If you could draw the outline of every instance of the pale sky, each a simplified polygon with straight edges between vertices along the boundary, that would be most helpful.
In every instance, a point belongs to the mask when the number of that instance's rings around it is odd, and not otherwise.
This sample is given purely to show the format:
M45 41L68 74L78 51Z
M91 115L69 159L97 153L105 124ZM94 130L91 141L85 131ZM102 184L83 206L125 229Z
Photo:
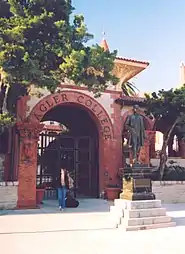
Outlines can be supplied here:
M73 0L73 5L76 9L75 12L79 14L83 14L89 31L94 35L94 39L92 40L92 44L101 42L102 36L102 32L104 29L106 33L106 37L110 50L118 49L118 56L139 60L150 61L150 66L137 77L134 81L137 87L142 91L152 91L162 89L160 88L168 89L179 85L180 78L179 75L180 62L185 60L185 32L184 28L185 24L185 0L127 0Z

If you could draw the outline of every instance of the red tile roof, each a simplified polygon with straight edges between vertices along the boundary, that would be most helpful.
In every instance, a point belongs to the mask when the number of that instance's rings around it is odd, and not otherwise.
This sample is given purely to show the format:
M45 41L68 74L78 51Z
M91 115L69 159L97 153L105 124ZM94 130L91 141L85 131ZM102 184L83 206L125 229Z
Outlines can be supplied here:
M120 98L123 100L127 101L131 101L144 102L145 98L139 97L125 96L124 95Z
M120 57L116 57L117 61L118 60L128 61L134 63L145 64L149 65L149 62L143 61L141 61L130 59Z
M120 97L115 100L115 102L119 103L123 102L124 103L125 101L126 104L130 102L140 103L144 103L145 102L145 98L138 97L126 96L124 96L124 95Z

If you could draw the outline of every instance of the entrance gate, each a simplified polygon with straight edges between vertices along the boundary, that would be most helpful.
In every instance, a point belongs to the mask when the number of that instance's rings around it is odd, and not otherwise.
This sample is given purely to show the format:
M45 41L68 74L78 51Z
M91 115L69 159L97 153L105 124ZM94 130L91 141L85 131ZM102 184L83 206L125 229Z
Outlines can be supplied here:
M55 180L59 171L60 167L66 167L73 179L74 179L75 189L77 196L92 197L96 197L98 194L98 174L97 143L95 138L88 136L77 137L73 136L68 136L64 134L60 134L55 131L50 132L44 132L40 134L38 145L38 158L37 181L37 187L42 187L43 185L46 189L45 196L46 199L51 199L56 198L56 187Z

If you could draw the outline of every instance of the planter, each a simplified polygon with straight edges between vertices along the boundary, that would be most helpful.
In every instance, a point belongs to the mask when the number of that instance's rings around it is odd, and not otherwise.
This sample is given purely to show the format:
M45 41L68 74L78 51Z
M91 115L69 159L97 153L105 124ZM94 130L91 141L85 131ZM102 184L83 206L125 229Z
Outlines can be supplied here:
M42 203L44 196L45 189L36 189L36 203L38 204L42 204Z
M107 199L110 200L118 199L119 197L120 192L121 192L120 188L114 187L107 187L106 192Z

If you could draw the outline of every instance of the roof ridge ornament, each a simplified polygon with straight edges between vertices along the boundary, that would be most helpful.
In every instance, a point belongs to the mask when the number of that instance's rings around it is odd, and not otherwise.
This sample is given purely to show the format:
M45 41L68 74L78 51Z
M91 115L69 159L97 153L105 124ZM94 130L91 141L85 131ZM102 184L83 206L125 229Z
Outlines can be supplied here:
M105 40L105 36L106 34L103 28L102 36L103 34L102 40Z
M103 37L100 45L104 50L105 51L109 51L109 47L107 42L105 38L105 32L104 29L102 33Z

